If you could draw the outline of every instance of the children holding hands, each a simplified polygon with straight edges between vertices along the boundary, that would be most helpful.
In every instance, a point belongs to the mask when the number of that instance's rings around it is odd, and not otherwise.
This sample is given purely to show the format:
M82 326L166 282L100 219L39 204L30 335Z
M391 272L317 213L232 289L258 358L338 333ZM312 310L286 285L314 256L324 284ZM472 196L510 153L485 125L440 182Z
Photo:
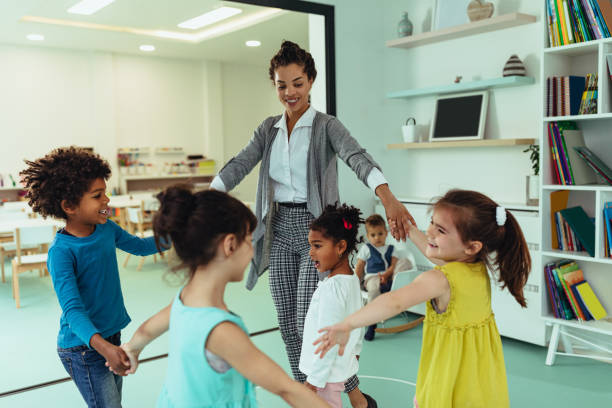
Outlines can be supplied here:
M122 376L131 367L128 357L120 346L120 331L128 325L130 318L126 310L121 289L116 254L116 247L132 254L144 256L158 252L153 237L143 239L129 234L108 218L109 214L106 180L110 177L111 171L108 163L97 155L75 147L56 149L40 159L26 162L28 167L20 173L27 192L26 197L34 211L45 217L49 216L65 220L65 227L58 231L48 252L47 264L62 312L57 343L60 360L89 407L121 407ZM105 361L118 375L114 375L105 368Z
M363 280L365 288L368 294L368 301L370 302L382 293L386 293L390 290L396 265L399 259L394 254L394 245L386 245L386 239L388 234L384 219L379 214L373 214L365 220L367 244L361 246L357 255L358 260L355 268L355 272L360 280ZM375 335L376 323L369 326L365 334L364 339L368 341L373 340Z
M506 287L521 306L526 307L523 291L531 266L528 248L521 230L513 215L480 192L452 189L434 204L431 223L425 235L415 227L410 229L409 237L430 260L437 265L434 269L421 273L411 284L380 296L341 322L321 329L322 334L314 343L322 358L336 345L340 345L339 354L346 353L353 330L393 316L418 303L428 302L423 331L423 341L416 386L415 407L509 407L507 383L501 340L491 308L491 288L487 267L496 272L496 279Z
M187 283L180 289L172 303L141 325L128 343L122 346L130 358L131 367L128 373L136 372L138 357L144 347L168 329L170 333L167 377L157 403L157 407L185 407L246 408L257 407L254 383L280 396L293 407L314 408L329 407L324 401L302 384L294 381L275 363L252 344L242 319L231 311L224 298L227 283L242 281L245 270L253 258L252 233L256 225L255 216L245 205L225 193L211 190L194 193L184 187L171 187L158 196L161 206L153 220L156 240L171 240L181 264L178 268L187 270Z

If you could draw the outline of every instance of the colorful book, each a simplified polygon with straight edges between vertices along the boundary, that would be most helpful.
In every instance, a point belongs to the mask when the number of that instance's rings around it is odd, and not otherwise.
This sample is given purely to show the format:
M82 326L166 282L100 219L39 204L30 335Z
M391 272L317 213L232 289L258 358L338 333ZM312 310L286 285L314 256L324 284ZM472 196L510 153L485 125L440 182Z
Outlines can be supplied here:
M608 256L612 258L612 202L606 202L604 209L604 216L607 242Z
M562 215L574 232L582 245L592 258L595 254L595 226L584 210L580 205L575 207L567 208L560 211Z
M563 130L563 137L566 147L565 151L568 156L568 160L571 174L575 185L595 184L597 181L595 175L591 169L578 154L574 148L577 147L585 147L585 143L583 135L580 130Z
M544 269L546 281L546 285L548 293L551 306L551 310L556 318L564 318L561 308L553 277L552 276L552 270L555 266L555 262L546 264Z
M561 304L563 313L564 319L569 320L573 319L576 317L569 302L569 300L566 295L562 284L557 273L556 274L556 267L552 272L553 279L554 279L557 290Z
M597 0L598 6L604 21L607 27L608 32L608 36L610 33L611 28L612 30L612 2L609 0Z
M572 306L575 314L580 320L587 320L585 315L571 289L571 285L585 281L584 280L583 274L576 262L572 261L559 267L558 270L559 276Z
M575 147L574 149L581 154L581 157L585 157L592 165L591 167L596 169L597 173L603 177L610 184L612 184L612 170L598 157L589 149L586 147Z
M607 314L604 308L591 287L586 281L575 286L583 302L591 315L595 320L599 320L607 316Z
M579 293L577 289L577 286L580 282L570 286L571 291L579 306L583 313L585 318L583 319L586 321L593 320L593 318L588 309L582 300Z
M552 249L559 249L559 239L558 230L556 221L555 216L556 213L567 207L569 196L569 190L561 190L559 191L555 191L550 193L550 205L551 227L551 243Z

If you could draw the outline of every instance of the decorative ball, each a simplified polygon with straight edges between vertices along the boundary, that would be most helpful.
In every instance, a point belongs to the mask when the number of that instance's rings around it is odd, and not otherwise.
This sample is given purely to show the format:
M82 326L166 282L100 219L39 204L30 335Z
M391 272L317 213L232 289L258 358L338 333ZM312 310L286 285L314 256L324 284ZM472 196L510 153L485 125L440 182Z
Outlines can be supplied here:
M523 63L517 55L512 55L505 64L503 70L503 77L512 76L526 76L526 69Z

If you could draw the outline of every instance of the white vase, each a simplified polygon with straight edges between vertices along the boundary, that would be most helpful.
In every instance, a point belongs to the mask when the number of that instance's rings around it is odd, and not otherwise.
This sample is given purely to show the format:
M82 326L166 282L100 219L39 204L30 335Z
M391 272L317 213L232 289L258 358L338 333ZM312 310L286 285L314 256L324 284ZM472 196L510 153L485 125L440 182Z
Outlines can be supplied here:
M527 175L526 178L526 205L538 205L539 201L540 191L540 175Z

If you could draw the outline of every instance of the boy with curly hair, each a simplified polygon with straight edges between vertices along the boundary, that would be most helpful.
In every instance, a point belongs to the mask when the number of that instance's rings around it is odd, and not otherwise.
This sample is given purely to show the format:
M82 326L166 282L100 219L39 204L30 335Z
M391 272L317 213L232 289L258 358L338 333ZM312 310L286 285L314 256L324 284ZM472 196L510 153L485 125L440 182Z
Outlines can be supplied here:
M27 198L34 211L45 217L49 216L65 220L66 224L57 234L49 250L47 264L62 312L58 337L58 354L66 370L72 378L89 407L121 407L122 377L114 374L105 366L105 361L117 373L123 374L130 366L128 357L120 347L120 331L128 325L130 318L126 310L121 290L116 253L116 247L134 255L149 255L158 251L153 237L142 239L128 233L108 218L109 214L106 181L111 173L109 164L97 155L75 147L57 148L39 160L25 162L28 167L20 173L27 190Z

